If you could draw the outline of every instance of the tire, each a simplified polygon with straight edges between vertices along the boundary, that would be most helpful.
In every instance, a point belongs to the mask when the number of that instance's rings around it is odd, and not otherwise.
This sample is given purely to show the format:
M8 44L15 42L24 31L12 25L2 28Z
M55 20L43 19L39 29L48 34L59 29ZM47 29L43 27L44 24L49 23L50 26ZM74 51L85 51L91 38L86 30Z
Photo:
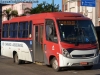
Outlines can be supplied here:
M14 56L14 62L17 64L21 64L21 60L18 59L18 55L17 52Z
M54 57L52 60L52 67L56 72L57 70L57 72L61 70L62 69L58 66L58 62L56 58Z
M21 64L25 64L25 61L24 60L20 60L21 62Z
M92 69L93 65L89 65L91 66L83 66L85 70L89 70Z

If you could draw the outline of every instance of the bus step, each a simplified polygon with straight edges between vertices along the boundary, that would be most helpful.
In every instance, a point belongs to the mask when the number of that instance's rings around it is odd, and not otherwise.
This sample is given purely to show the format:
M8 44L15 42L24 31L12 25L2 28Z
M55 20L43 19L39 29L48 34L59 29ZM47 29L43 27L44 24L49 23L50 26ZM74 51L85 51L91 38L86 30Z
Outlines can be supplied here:
M40 62L35 62L35 64L40 65L44 65L44 63Z

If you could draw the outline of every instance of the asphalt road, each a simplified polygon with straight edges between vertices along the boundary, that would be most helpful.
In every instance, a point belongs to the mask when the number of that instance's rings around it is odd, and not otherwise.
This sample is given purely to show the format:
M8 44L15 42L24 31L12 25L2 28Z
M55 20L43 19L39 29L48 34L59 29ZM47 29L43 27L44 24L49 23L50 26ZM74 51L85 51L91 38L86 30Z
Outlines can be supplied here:
M82 67L77 67L67 68L59 72L55 72L52 68L46 66L34 64L32 63L23 64L19 65L13 63L13 59L5 57L0 56L0 75L100 75L100 62L99 64L94 66L92 70L84 70L84 68Z

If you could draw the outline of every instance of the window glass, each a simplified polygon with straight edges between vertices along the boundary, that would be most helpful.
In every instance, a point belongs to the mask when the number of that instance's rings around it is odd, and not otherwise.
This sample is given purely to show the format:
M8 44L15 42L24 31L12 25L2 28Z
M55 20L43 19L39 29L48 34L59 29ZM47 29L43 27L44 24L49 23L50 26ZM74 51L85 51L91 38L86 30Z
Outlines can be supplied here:
M55 25L53 20L46 20L46 40L54 42L58 42L57 37Z
M23 34L23 23L19 23L19 30L18 37L21 38L22 38Z
M23 28L24 26L23 33L23 37L26 37L27 39L28 35L28 22L25 22Z
M9 33L9 37L12 38L13 36L13 24L10 24Z
M18 23L15 23L14 28L14 33L13 34L15 38L17 37L18 27Z
M32 21L30 21L29 26L29 34L32 34Z
M83 43L81 44L85 43L89 43L87 44L91 43L95 43L96 42L96 38L95 34L96 34L94 31L94 27L92 26L94 26L91 20L57 20L58 24L58 29L60 33L60 37L62 42L73 43L74 44L79 43Z
M28 27L28 22L20 22L19 25L19 29L18 33L19 31L18 36L20 38L27 38L28 36L28 29L29 25Z
M21 38L27 38L32 36L32 21L29 22L27 21L23 22L16 23L18 22L15 23L5 24L3 24L2 29L2 37L5 38L9 38L7 37L12 38L18 38L16 37Z
M3 24L2 36L2 37L7 38L8 36L8 30L9 24Z
M35 29L35 38L37 39L35 39L37 43L38 41L38 26L36 26Z
M9 37L12 38L16 38L17 36L18 24L19 23L11 23L9 27Z
M43 42L43 25L39 25L39 40L42 44Z

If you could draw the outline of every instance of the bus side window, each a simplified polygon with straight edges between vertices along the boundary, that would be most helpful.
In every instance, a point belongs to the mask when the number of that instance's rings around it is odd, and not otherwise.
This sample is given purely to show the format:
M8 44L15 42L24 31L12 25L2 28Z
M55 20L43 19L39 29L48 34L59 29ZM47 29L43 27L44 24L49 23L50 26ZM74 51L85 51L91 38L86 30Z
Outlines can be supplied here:
M3 27L2 32L2 37L4 38L8 38L8 30L9 24L3 24L2 27Z
M19 25L18 37L21 38L28 38L28 22L20 22Z
M14 37L17 38L18 34L18 23L15 23L14 28Z
M9 26L9 38L17 38L17 35L18 23L11 23Z
M32 21L30 21L29 24L29 38L33 37L32 36Z
M55 25L53 20L48 19L47 21L46 19L46 40L51 41L57 43L58 42L57 37L57 35Z
M20 38L22 38L23 32L23 23L21 21L19 24L18 36Z
M23 32L23 38L28 38L28 22L24 22L24 26L22 27L24 27Z
M9 38L12 38L13 36L13 26L15 26L11 23L9 27Z

